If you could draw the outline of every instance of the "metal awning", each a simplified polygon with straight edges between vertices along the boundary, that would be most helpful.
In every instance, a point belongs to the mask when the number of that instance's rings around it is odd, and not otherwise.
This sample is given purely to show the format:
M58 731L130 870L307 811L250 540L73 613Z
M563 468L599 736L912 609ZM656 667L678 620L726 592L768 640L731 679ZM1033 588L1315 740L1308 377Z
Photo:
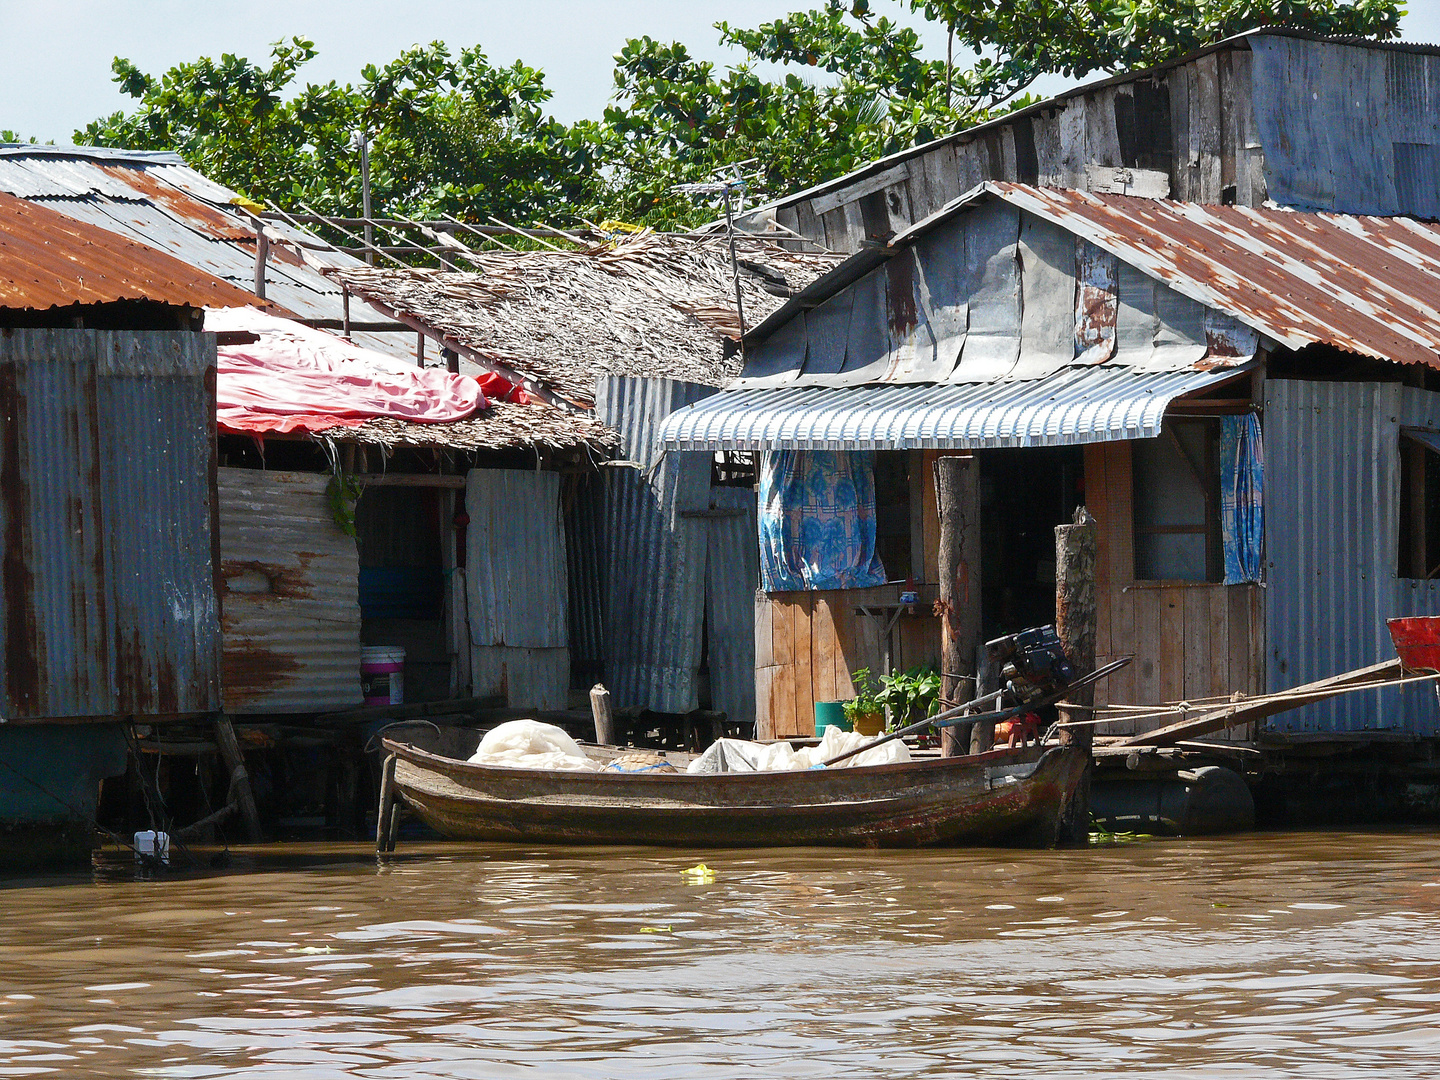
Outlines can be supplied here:
M1173 399L1233 378L1248 365L1204 371L1139 372L1131 367L1068 368L1042 379L1001 383L769 388L721 392L667 416L660 429L660 440L666 450L686 450L990 448L1067 445L1158 437L1163 414Z

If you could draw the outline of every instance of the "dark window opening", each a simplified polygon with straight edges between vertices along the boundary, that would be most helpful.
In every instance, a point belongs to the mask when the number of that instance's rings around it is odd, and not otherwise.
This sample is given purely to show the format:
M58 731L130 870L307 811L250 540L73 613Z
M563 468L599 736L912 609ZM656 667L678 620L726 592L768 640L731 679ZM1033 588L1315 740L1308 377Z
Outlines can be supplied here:
M1075 508L1084 500L1083 451L1078 447L983 450L980 456L982 631L985 640L1055 620L1055 526L1072 521Z
M912 535L910 467L911 455L905 451L877 451L874 456L874 483L876 502L876 550L885 568L887 578L892 581L919 578L912 568Z
M1398 576L1402 578L1426 580L1440 576L1440 451L1440 432L1405 431L1400 446L1401 482L1400 486Z
M1134 571L1135 580L1217 582L1224 579L1224 561L1219 512L1219 421L1214 419L1166 419L1161 437L1136 441L1133 445Z

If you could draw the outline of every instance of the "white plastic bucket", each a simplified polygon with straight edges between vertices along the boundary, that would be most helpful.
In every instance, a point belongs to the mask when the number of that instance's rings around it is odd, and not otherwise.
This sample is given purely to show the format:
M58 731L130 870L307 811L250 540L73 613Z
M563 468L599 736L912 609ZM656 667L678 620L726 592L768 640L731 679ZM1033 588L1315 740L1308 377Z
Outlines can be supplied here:
M405 659L405 648L397 646L369 646L361 649L361 675L363 696L366 705L397 705L403 703L403 678Z

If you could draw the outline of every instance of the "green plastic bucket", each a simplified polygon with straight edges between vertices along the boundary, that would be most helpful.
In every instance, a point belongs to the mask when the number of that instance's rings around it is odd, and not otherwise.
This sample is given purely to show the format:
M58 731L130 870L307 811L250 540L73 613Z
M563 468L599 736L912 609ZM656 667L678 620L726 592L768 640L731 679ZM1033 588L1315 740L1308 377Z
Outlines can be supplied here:
M843 702L837 701L814 702L815 733L817 737L823 738L826 728L832 726L836 727L843 731L851 731L850 721L844 716Z

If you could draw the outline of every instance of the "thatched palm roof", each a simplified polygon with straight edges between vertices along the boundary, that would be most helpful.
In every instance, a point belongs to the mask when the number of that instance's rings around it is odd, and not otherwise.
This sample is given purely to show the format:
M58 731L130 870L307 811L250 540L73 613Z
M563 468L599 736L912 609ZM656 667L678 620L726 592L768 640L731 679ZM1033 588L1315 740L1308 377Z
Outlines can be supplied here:
M477 272L344 266L327 271L354 293L397 318L413 319L463 346L469 359L524 376L575 407L592 406L598 377L606 375L660 376L722 387L739 372L735 346L740 334L729 251L724 237L695 238L647 233L626 240L571 251L489 252L474 255ZM746 327L753 327L792 294L840 262L840 256L799 253L762 240L746 239L738 242Z

